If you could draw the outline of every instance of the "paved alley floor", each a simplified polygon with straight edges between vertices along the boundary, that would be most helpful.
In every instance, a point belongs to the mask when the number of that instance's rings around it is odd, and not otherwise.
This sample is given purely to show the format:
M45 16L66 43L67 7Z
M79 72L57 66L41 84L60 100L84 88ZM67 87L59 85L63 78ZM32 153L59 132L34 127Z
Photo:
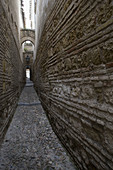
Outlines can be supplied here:
M17 109L6 135L0 151L0 170L75 170L75 167L73 163L70 159L61 145L55 134L54 134L46 116L35 91L31 82L27 82L27 83L20 97L20 98Z

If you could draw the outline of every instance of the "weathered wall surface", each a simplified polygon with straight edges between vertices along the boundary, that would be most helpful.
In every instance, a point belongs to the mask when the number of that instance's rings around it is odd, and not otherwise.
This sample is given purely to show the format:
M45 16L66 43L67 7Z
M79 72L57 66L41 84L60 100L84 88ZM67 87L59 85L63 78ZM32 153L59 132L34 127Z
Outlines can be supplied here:
M7 19L12 30L13 36L14 36L18 46L19 46L19 43L18 43L20 36L20 31L19 16L19 8L20 8L19 4L19 0L5 0L3 1L1 0L1 2L5 11L5 16L6 14Z
M36 6L37 9L36 12L37 10L36 15L36 28L35 32L36 34L35 38L36 36L35 43L35 48L36 48L35 52L36 54L37 50L41 36L46 20L51 11L53 6L55 2L55 0L38 0Z
M11 119L13 115L17 104L18 98L21 92L22 88L24 84L24 80L23 69L22 63L20 57L18 40L17 33L13 30L9 19L9 15L6 13L7 9L3 1L0 1L0 142L4 135L4 134L7 129ZM13 10L12 12L12 17L13 15Z
M109 170L113 169L113 1L111 0L70 0L57 0L53 9L46 22L38 48L36 60L34 66L35 78L34 76L35 87L38 93L55 132L56 132L60 139L72 156L80 169L86 169L93 170L91 169Z
M20 17L22 17L20 14L20 2L21 4L20 0L3 0L3 1L1 0L1 2L4 8L7 19L9 23L10 27L12 31L12 33L15 39L17 45L20 51L21 62L22 60L23 62L22 53L22 52L20 40Z

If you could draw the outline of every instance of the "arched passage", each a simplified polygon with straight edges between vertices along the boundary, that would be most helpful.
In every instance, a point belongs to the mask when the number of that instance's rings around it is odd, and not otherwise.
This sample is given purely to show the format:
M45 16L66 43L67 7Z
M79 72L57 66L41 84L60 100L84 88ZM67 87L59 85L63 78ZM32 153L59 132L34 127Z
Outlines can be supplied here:
M34 43L32 41L28 40L27 41L23 41L21 45L22 45L22 52L33 52L34 50Z
M21 40L21 44L25 42L26 41L31 41L35 46L35 30L27 29L21 29L21 33L20 36Z
M30 41L34 44L32 45L35 45L35 39L34 39L31 37L23 37L21 40L21 46L24 42L29 41Z
M26 68L26 78L29 78L30 80L30 69L28 68Z
M27 71L26 74L26 79L28 74L29 74L30 81L31 80L32 80L33 65L34 55L34 46L33 42L28 39L28 41L24 41L22 44L23 59L24 70Z

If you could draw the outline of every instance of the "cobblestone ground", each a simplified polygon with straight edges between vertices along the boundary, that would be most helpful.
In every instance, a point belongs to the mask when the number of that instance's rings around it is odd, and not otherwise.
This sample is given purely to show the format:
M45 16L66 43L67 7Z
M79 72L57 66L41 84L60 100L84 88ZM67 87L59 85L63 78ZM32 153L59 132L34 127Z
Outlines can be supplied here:
M76 169L74 165L59 142L50 125L42 107L35 91L31 82L27 82L27 83L20 97L19 103L15 114L5 137L5 138L4 142L1 148L0 155L0 170L74 170Z

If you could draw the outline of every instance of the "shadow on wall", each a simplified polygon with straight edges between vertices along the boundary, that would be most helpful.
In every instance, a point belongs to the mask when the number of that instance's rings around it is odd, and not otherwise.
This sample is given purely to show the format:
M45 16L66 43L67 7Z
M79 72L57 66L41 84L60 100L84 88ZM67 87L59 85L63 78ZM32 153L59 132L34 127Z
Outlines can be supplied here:
M9 10L9 14L7 10L12 9L12 13L11 17L13 22L14 18L18 21L19 20L15 17L18 17L18 10L15 12L17 12L16 15L14 10L13 12L13 6L14 4L9 4L8 5L9 1L0 1L0 23L1 21L0 30L0 78L0 143L1 143L11 121L16 109L18 100L25 83L25 77L23 63L22 65L19 49L19 38L17 32L15 32L15 30L14 23L11 23L10 18L10 12ZM16 0L13 0L15 4L18 4Z

